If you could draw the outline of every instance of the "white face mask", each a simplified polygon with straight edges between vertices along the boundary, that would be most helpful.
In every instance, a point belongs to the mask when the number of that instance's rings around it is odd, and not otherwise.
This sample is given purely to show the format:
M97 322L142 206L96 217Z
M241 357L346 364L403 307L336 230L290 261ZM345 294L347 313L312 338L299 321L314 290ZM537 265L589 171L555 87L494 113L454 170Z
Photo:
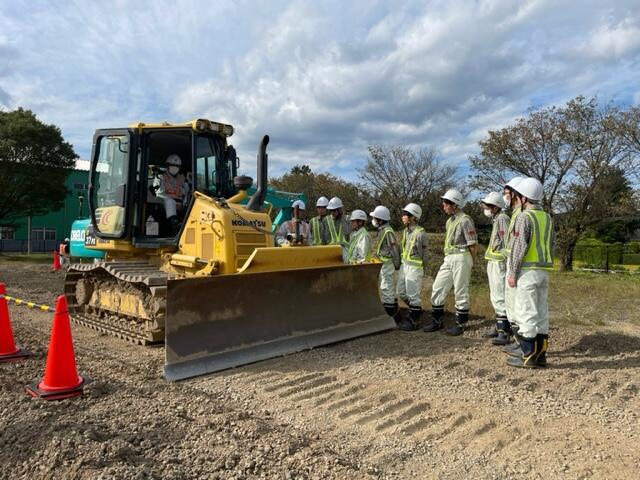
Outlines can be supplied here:
M485 216L490 218L491 216L492 218L492 211L489 209L484 209L483 211Z
M511 198L510 195L504 194L503 195L503 199L507 207L510 206L511 202Z
M379 225L379 223L377 219L376 218L372 218L371 222L373 226L377 228Z
M178 174L179 170L179 167L175 166L169 166L168 170L170 174L174 176Z

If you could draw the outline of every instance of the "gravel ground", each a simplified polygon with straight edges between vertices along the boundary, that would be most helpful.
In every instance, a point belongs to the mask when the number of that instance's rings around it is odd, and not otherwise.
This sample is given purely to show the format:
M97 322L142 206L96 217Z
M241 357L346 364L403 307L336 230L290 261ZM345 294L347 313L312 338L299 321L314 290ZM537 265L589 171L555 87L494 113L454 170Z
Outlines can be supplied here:
M81 327L73 327L78 369L93 379L82 397L49 403L24 395L24 386L43 377L51 314L11 304L10 308L16 340L35 354L24 362L0 364L0 478L146 478L275 479L448 478L560 478L637 478L640 467L640 329L636 326L554 328L551 333L550 367L543 371L522 371L506 367L504 355L480 337L489 320L475 319L464 338L450 338L443 334L389 332L181 382L168 384L161 376L163 349L137 347ZM47 265L0 262L0 281L5 283L9 295L51 305L62 290L62 275L51 273Z

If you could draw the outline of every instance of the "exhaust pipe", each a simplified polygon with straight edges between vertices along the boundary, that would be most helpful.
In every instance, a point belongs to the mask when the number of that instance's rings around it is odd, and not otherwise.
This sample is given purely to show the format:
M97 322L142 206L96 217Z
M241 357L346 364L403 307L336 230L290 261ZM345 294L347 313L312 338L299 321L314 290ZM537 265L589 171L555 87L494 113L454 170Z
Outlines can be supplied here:
M259 148L257 156L257 184L256 191L249 201L247 207L248 210L255 211L260 211L263 204L267 189L267 172L268 156L266 152L266 148L269 142L269 136L265 135L259 145Z

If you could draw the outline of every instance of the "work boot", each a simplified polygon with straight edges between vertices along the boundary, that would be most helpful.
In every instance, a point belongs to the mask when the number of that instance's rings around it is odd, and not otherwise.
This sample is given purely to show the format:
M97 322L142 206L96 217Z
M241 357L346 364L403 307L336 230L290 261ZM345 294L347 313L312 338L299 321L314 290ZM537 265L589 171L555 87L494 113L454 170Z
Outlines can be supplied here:
M496 329L497 329L498 333L497 337L492 340L492 345L508 345L511 341L511 328L509 323L506 317L498 317Z
M417 329L417 325L408 317L406 318L401 318L399 323L398 324L398 329L404 331L414 331Z
M509 357L506 362L509 366L521 368L539 368L542 366L538 364L537 359L541 351L542 346L538 336L532 338L520 337L520 345L522 349L522 355L518 357Z
M442 318L444 314L444 306L432 306L432 317L431 321L424 326L423 331L426 332L434 332L442 328Z
M178 215L174 215L168 218L168 219L170 223L172 232L174 234L178 232L180 228L180 221L177 216Z
M536 363L541 367L547 367L546 353L548 348L548 335L544 334L537 334L537 340L539 344L539 350L538 355L536 359Z
M422 314L422 310L421 306L410 306L410 309L408 317L416 326L416 329L419 325Z
M514 334L513 338L514 340L513 342L506 345L502 347L502 351L508 355L518 357L522 355L522 350L520 346L520 337L518 334Z
M462 335L466 323L468 319L468 310L457 310L456 315L456 320L454 325L447 330L447 334L454 336L458 336Z
M398 324L400 320L400 311L397 303L383 303L383 307L384 307L386 313L395 320L396 324Z

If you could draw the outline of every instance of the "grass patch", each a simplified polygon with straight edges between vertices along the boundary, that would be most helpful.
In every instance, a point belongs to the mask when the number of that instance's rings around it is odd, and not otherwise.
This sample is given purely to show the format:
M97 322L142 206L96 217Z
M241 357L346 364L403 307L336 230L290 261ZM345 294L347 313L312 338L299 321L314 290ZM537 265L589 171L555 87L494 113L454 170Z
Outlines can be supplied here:
M0 253L0 260L12 262L44 263L50 263L53 261L51 253L37 253L27 254L13 253L9 254L5 253Z

